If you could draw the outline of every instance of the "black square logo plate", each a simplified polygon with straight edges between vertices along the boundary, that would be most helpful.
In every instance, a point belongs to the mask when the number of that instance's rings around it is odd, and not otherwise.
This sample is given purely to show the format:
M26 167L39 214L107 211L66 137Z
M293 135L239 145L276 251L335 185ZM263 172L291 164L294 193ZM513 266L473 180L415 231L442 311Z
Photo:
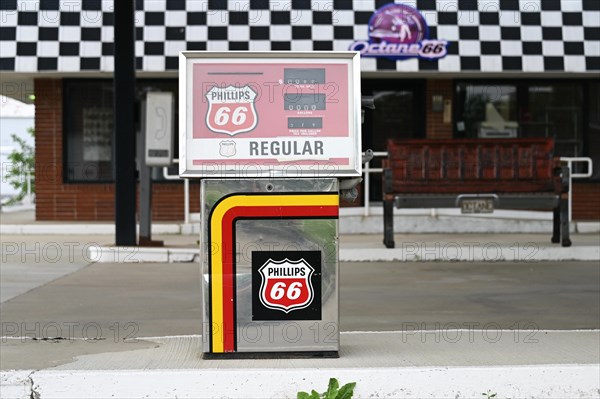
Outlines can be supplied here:
M321 251L253 251L252 256L252 320L258 321L275 320L321 320L322 305L321 296Z

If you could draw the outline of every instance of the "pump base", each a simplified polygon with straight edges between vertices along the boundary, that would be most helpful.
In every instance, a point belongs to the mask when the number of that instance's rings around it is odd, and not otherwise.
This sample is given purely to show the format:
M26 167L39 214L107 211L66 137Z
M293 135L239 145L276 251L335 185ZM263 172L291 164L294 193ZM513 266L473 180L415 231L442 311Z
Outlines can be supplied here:
M215 353L203 353L202 358L207 360L226 359L281 359L314 358L339 358L339 351L294 351L292 352L237 352Z

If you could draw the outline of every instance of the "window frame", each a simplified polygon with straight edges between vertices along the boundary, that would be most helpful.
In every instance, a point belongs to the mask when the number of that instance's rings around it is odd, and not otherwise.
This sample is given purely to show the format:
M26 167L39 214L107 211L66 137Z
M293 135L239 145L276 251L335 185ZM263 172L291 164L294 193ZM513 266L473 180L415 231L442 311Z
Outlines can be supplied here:
M457 89L460 84L485 85L514 85L517 90L517 115L519 124L521 124L522 111L528 106L528 89L532 86L548 84L547 85L566 83L579 86L581 90L581 117L578 123L581 134L581 155L576 156L589 157L589 148L590 140L586 126L589 122L590 118L589 110L587 106L591 94L590 83L597 80L590 78L558 78L554 79L544 78L460 78L453 81L453 117L452 125L453 139L465 138L463 134L457 130L457 122L461 119L462 105L459 107L457 95ZM590 178L576 181L579 183L596 183L600 181L600 178Z
M111 158L112 178L108 179L85 180L81 179L73 179L69 178L69 171L67 166L69 162L68 145L70 133L70 129L68 112L70 107L69 102L72 99L67 96L69 85L96 83L113 84L113 79L109 78L62 78L62 164L63 168L62 179L63 184L67 185L74 184L111 184L115 183L114 142L112 148L113 154ZM144 78L142 79L136 79L135 85L136 95L135 123L136 133L140 128L141 109L138 105L140 100L137 95L146 87L156 84L172 83L176 91L173 92L175 101L177 102L178 96L178 83L177 78ZM157 179L153 178L153 182L177 184L182 182L178 180ZM173 131L174 139L174 149L176 154L178 147L178 139L177 129ZM175 106L174 113L174 117L177 124L177 106ZM114 103L113 101L112 109L114 118ZM176 163L172 167L177 168Z
M70 179L68 166L69 162L69 153L68 149L70 126L68 114L70 109L69 96L67 95L69 86L75 83L80 83L84 84L92 82L96 83L99 82L104 83L111 82L113 79L101 78L94 79L94 78L79 79L75 78L64 78L62 82L62 152L63 184L101 184L114 183L114 152L110 159L113 178L109 179L86 180L78 179ZM114 104L112 104L112 108L114 111Z
M373 93L379 91L394 91L409 90L414 92L416 107L417 112L413 115L415 123L415 130L414 139L422 139L426 138L426 120L427 116L426 101L426 87L427 79L423 78L408 79L388 78L369 78L361 77L361 90L363 96L373 96ZM370 149L373 145L372 136L375 132L370 132L371 135L367 135L367 130L371 129L373 116L373 111L367 110L365 114L365 120L362 129L362 143L363 151Z

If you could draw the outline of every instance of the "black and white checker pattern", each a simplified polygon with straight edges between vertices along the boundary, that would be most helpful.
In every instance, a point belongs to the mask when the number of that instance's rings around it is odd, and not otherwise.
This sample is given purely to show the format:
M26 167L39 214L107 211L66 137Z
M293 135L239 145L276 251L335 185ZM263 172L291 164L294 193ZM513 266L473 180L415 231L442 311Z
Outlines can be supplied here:
M430 28L430 37L449 40L448 56L435 61L414 59L395 61L384 59L362 58L362 71L441 72L600 72L600 0L413 0L401 2L415 7L425 16ZM182 50L347 50L353 41L369 39L367 25L373 11L391 1L383 0L137 0L136 5L136 60L138 70L148 72L175 71L178 65L178 52ZM113 72L114 15L113 0L0 0L0 70L24 73L47 72L83 72L90 71Z

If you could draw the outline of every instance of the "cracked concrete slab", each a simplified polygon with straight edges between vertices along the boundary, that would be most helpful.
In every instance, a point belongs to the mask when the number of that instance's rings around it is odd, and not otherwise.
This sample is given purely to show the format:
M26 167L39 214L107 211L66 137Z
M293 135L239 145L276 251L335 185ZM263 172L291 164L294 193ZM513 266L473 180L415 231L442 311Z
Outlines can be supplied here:
M392 332L341 332L340 357L336 359L248 359L204 360L201 355L202 336L157 337L144 339L158 344L152 347L138 349L135 353L124 351L79 356L74 362L56 366L54 370L141 370L164 369L219 369L223 370L273 368L285 369L304 368L335 369L403 367L472 367L516 365L573 364L600 364L600 331L546 331L480 330L463 330Z
M241 397L250 398L277 397L295 397L296 391L326 385L327 378L334 376L345 382L357 381L356 397L442 397L469 398L486 391L498 393L500 397L592 397L599 392L600 352L600 331L510 331L475 330L429 331L402 332L346 332L341 334L341 355L339 359L273 359L203 360L200 355L202 336L148 337L155 345L131 351L124 345L122 351L82 355L74 361L50 369L37 371L1 372L3 398L148 397Z
M66 371L59 370L41 371L34 374L34 389L43 399L94 398L210 398L296 398L297 391L325 390L329 379L334 376L343 383L355 381L354 397L359 398L375 397L380 398L450 398L454 399L482 397L482 392L502 398L533 398L542 397L552 399L597 397L600 391L596 382L600 369L598 365L546 365L540 366L468 367L432 367L357 369L256 369L206 370L202 372L190 370Z
M132 340L125 342L90 341L78 339L68 340L44 340L34 341L30 339L4 339L1 345L0 369L4 370L13 369L47 369L74 362L78 357L93 354L108 354L116 352L128 353L132 351L157 347L158 343L140 340Z

